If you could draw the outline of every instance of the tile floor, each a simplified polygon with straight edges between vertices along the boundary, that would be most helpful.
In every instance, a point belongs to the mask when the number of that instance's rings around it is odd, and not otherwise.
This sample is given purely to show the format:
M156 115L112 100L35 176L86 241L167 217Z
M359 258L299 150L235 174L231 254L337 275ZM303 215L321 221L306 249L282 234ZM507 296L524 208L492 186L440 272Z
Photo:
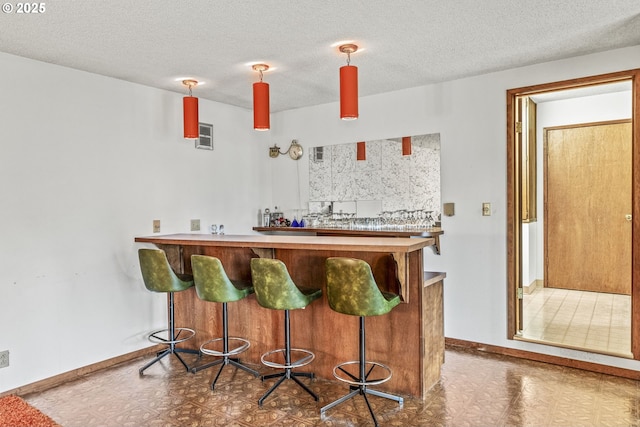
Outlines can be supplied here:
M631 296L623 295L538 287L530 294L525 294L523 305L524 325L522 336L526 339L550 342L566 347L590 349L595 352L628 357L632 357L631 350Z
M79 379L46 391L23 396L28 401L65 427L132 426L373 426L361 395L332 410L322 419L319 414L320 407L344 394L346 390L341 383L317 379L310 383L311 387L321 398L317 404L292 381L287 381L269 397L261 409L256 401L271 384L229 367L224 370L215 391L210 391L209 384L216 370L204 370L196 374L186 373L175 357L149 368L142 377L138 375L138 369L146 359L137 359ZM456 348L447 349L440 382L431 389L425 402L408 397L401 408L395 403L372 396L371 401L381 426L640 426L640 382L616 377L536 362Z

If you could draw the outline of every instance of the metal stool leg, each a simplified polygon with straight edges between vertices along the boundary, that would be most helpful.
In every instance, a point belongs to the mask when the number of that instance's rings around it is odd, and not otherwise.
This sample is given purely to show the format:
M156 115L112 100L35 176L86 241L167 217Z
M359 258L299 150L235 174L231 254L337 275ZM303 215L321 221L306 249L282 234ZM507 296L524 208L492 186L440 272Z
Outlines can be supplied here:
M176 347L176 343L182 330L176 335L175 327L174 304L174 293L169 291L169 323L168 327L169 335L169 340L164 340L169 346L169 348L157 354L157 357L138 370L141 376L145 370L166 356L172 354L178 358L178 359L188 372L190 368L178 353L196 354L200 357L200 352L197 350L180 348ZM154 338L159 339L159 336Z
M373 390L369 388L366 388L364 393L368 394L388 399L393 400L401 404L402 404L404 399L402 397L383 392L377 390Z
M320 411L322 416L326 411L339 405L359 394L363 396L375 426L377 427L378 423L368 398L367 394L393 400L402 405L404 401L402 397L375 390L369 389L367 384L383 382L387 379L376 379L372 380L368 379L375 366L374 364L368 372L366 369L366 343L365 320L365 316L360 316L359 343L359 359L358 361L359 375L358 379L340 366L336 367L354 380L350 382L350 393L322 407ZM348 362L352 364L357 362Z
M230 357L229 343L228 322L228 306L225 301L222 305L223 340L223 352L214 355L222 356L222 359L217 360L197 367L191 368L191 372L193 373L221 364L220 369L219 369L215 378L211 384L211 389L214 390L216 382L217 382L224 367L229 364L241 369L257 377L260 376L258 372L240 363L238 359Z
M149 367L166 356L171 353L171 349L168 349L158 353L156 357L151 361L141 368L139 370L139 374L141 374Z
M260 376L259 372L255 371L257 370L252 369L238 361L234 359L230 358L228 358L228 363L249 373L255 376L256 377Z
M258 401L260 407L261 407L265 399L279 386L287 379L292 379L304 390L313 397L315 401L318 401L318 396L313 391L300 381L297 377L304 377L314 379L314 373L302 373L292 372L292 368L288 367L285 367L284 372L280 373L266 375L262 376L262 380L273 378L280 378ZM289 310L285 310L285 366L290 366L291 364L291 354L290 331L290 314Z
M260 398L258 402L261 408L264 401L276 388L282 384L286 378L286 376L282 375L278 381Z

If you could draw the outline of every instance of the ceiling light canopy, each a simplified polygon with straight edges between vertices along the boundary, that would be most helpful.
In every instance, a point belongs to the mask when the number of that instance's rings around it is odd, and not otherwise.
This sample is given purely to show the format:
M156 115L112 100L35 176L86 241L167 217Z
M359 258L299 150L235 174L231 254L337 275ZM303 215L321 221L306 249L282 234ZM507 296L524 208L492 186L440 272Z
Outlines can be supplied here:
M268 70L269 66L266 64L254 64L252 66L253 70L258 71L260 76L260 81L253 84L253 99L254 121L254 129L260 131L265 131L270 129L270 112L269 89L269 85L263 81L263 72Z
M354 120L358 118L358 72L357 67L350 65L350 55L358 50L358 46L354 44L346 44L339 46L340 52L347 54L347 65L340 68L340 118L343 120Z
M190 95L183 98L183 116L184 138L187 139L199 139L199 127L198 104L198 98L192 96L192 88L198 84L198 81L191 79L185 79L181 83L187 87Z

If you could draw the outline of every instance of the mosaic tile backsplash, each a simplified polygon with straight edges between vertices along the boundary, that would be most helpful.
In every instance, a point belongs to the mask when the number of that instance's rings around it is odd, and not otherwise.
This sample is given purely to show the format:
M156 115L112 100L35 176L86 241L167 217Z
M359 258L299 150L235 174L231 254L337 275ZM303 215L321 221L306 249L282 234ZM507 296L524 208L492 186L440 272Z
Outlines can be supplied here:
M355 202L354 206L367 206L367 213L358 210L357 216L371 216L371 206L378 206L380 210L376 215L384 211L415 210L433 211L433 216L439 219L441 207L440 186L440 134L426 134L412 137L412 155L402 156L401 138L366 141L366 161L356 161L356 143L327 146L311 149L309 156L309 185L310 205L331 202Z

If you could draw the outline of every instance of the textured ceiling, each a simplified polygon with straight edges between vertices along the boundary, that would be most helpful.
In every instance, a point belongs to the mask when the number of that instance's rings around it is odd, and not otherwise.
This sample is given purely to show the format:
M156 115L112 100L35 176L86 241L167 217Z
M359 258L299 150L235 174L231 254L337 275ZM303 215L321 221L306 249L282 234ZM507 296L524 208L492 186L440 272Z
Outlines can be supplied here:
M265 62L275 68L264 75L271 88L271 111L279 111L338 101L338 68L346 63L346 58L333 44L340 41L354 41L363 50L353 55L350 63L359 67L359 92L363 96L407 88L531 64L640 44L640 0L449 0L244 0L108 0L103 1L53 0L44 2L45 12L38 14L17 14L15 1L13 13L0 13L0 51L182 93L187 92L176 79L189 76L206 83L193 89L196 96L246 108L252 105L251 83L259 79L248 63Z

